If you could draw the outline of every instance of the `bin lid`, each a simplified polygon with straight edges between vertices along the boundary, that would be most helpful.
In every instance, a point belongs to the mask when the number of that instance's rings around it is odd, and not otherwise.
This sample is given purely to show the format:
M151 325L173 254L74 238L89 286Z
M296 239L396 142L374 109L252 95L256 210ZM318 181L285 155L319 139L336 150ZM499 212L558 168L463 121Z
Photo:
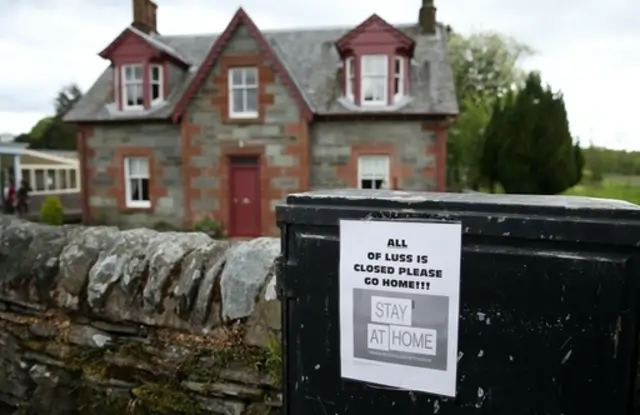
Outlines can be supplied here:
M314 205L318 204L340 206L373 206L396 208L409 207L413 209L428 210L446 207L452 210L467 210L472 206L477 210L483 210L495 212L502 211L507 211L511 213L525 212L546 213L575 213L579 211L593 214L600 213L615 212L629 218L640 218L640 207L628 201L580 196L560 195L538 195L467 193L448 193L378 190L350 189L336 189L312 191L287 195L286 201L288 205Z
M533 239L546 239L605 244L640 246L640 206L622 200L560 195L532 195L465 193L447 193L357 189L333 189L291 194L286 197L286 205L277 206L277 219L279 223L291 223L313 225L337 225L338 219L347 218L360 219L400 220L405 219L418 220L426 218L445 220L461 220L465 223L464 234L472 234Z

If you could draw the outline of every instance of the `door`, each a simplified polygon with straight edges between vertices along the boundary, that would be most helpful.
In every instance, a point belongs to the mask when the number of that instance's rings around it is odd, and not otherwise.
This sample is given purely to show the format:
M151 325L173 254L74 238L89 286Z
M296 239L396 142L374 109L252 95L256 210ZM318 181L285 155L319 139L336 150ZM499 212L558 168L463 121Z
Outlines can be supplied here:
M260 182L260 178L259 161L258 157L232 157L230 160L230 170L229 174L230 182L229 186L230 218L229 235L237 237L253 237L261 235Z

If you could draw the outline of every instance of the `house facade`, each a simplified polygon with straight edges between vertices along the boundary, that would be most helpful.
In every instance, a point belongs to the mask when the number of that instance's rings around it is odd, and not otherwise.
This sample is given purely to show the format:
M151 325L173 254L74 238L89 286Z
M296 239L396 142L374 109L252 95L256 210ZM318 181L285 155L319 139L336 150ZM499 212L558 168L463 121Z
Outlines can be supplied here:
M230 236L277 235L274 208L288 193L317 189L355 187L445 191L447 127L458 111L444 27L436 22L434 3L424 0L415 24L393 26L374 14L356 28L260 31L243 9L238 10L223 33L216 35L186 36L163 36L158 34L156 20L157 7L151 0L133 0L134 20L100 55L111 64L64 119L79 125L78 144L82 181L84 218L126 226L153 226L160 222L187 228L206 215L220 221Z

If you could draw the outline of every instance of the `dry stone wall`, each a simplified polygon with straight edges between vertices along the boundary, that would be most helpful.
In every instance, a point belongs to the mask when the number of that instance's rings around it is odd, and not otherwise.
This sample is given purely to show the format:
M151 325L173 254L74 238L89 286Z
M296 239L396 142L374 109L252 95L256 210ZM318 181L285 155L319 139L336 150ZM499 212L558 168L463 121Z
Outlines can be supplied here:
M162 233L147 229L121 230L109 227L48 226L0 216L0 414L186 414L263 415L276 412L280 404L280 305L276 299L275 274L280 247L278 238L262 238L241 242L214 240L201 233Z

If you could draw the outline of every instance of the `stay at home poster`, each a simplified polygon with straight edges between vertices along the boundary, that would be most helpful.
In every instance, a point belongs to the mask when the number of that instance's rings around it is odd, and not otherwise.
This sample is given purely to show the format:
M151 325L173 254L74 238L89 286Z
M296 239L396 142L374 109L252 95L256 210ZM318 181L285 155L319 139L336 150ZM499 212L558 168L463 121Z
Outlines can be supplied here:
M361 221L343 220L340 224L340 301L341 367L342 377L377 384L453 397L456 389L461 249L461 224L448 222Z

